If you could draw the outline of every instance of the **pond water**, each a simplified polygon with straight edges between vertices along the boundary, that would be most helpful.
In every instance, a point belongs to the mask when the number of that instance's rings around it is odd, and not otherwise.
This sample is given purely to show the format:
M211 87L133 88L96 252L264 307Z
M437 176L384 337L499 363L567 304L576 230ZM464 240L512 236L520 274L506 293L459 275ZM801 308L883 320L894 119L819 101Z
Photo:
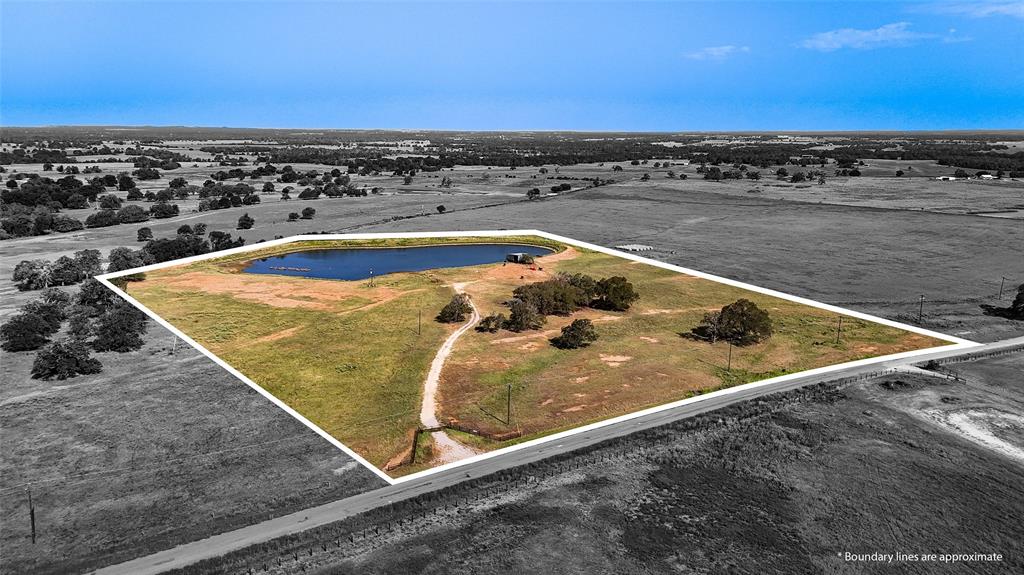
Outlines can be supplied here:
M468 266L504 262L507 254L520 252L538 256L550 254L553 250L541 246L506 244L454 244L392 248L351 248L302 251L254 260L242 270L246 273L285 275L325 279L356 280L398 272L416 272L432 269Z

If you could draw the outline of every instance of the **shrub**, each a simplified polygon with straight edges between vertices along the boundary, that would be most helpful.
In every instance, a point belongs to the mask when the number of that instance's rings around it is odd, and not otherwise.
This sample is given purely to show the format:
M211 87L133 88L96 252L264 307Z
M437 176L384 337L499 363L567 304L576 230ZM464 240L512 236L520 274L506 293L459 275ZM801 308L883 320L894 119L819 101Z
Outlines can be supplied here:
M70 307L68 314L68 334L71 339L75 341L83 342L87 340L92 336L93 330L93 318L98 315L98 311L92 306L76 305Z
M70 209L82 209L88 207L88 201L86 197L78 193L73 193L64 202L64 207Z
M94 278L88 278L83 282L75 299L75 305L83 307L88 307L97 311L97 313L105 311L119 299L113 291L109 289L103 284Z
M120 223L117 213L114 209L104 209L88 216L84 225L89 228L94 228L112 226Z
M151 228L147 227L141 227L137 232L137 241L141 242L153 240L153 234Z
M57 232L64 233L80 230L84 228L84 224L80 220L67 216L60 215L53 218L52 229Z
M508 319L503 313L497 313L486 316L482 319L476 327L476 330L480 332L495 333L507 323Z
M255 220L246 213L239 217L237 224L237 229L243 230L252 228L255 222Z
M37 259L39 260L23 260L16 265L11 279L16 283L19 290L24 291L41 289L50 283L50 276L52 269L51 264L45 260Z
M144 313L125 301L121 300L112 305L97 320L95 330L95 338L92 344L93 348L98 351L111 351L124 352L131 351L141 348L144 342L141 336L145 333L147 319Z
M216 251L228 249L244 245L245 239L240 237L235 240L232 240L231 234L218 231L213 231L209 233L209 238L212 251Z
M312 219L315 215L316 211L314 208L308 207L301 210L301 215L302 219Z
M466 321L466 315L472 312L472 308L469 302L469 296L465 294L455 294L448 303L442 309L437 316L436 321L444 323L454 323Z
M552 344L561 349L575 349L587 346L598 339L598 335L590 319L577 319L570 324L562 328L560 335L551 339Z
M127 194L126 199L129 201L140 201L144 199L144 194L137 188L132 188L127 190Z
M74 259L66 256L61 256L50 266L50 285L69 285L77 283L84 278L76 264Z
M150 209L150 214L157 219L161 219L173 217L179 215L179 208L177 204L170 204L162 202L153 205Z
M39 352L34 361L31 371L32 378L45 380L52 379L62 380L75 377L81 374L92 374L99 373L102 369L102 364L97 360L91 357L87 348L79 342L73 341L58 341L51 344Z
M518 332L529 330L538 329L544 325L546 318L538 312L536 308L531 304L515 298L510 304L510 315L508 320L505 325L505 328L511 331Z
M0 348L10 352L25 351L38 349L49 341L49 336L52 335L51 324L45 319L34 313L22 312L12 317L6 322L0 326Z
M629 309L632 303L639 299L639 295L635 290L633 286L625 277L619 276L608 277L597 281L597 299L594 305L596 308L617 311L624 311Z
M524 285L516 288L513 292L513 296L518 300L528 303L539 313L543 315L569 315L588 303L588 298L579 289L567 282L558 278Z
M300 214L295 212L291 212L288 216L288 221L291 222L296 221L300 218Z
M117 187L119 191L128 191L133 189L137 189L134 180L127 173L122 173L117 176ZM109 185L109 180L105 179L105 185Z
M107 272L109 273L133 269L145 265L145 263L142 252L124 247L113 248L109 253Z
M139 180L151 180L160 178L160 172L155 168L145 167L136 170L132 172Z
M118 197L112 194L108 194L99 197L99 204L101 209L108 210L116 210L122 208L122 200Z
M122 208L117 212L118 218L121 223L136 223L145 221L150 218L145 209L137 205L129 205Z

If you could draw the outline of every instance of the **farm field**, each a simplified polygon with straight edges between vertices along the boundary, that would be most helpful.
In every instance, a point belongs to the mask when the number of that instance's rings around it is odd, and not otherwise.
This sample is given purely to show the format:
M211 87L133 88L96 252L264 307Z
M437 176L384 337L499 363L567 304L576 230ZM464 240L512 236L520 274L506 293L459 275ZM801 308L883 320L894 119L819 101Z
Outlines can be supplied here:
M1020 516L1024 511L1024 473L1019 461L920 414L934 410L961 411L994 407L1016 411L1024 400L1017 376L1024 365L1024 355L1018 353L945 366L966 378L957 382L940 374L900 373L840 386L828 384L781 394L636 434L562 458L540 462L498 478L482 478L461 489L366 517L355 518L270 545L255 547L182 571L198 575L267 564L272 575L304 570L314 573L388 573L410 569L423 573L498 574L535 568L573 574L608 572L635 574L658 572L860 573L890 571L922 575L937 572L936 563L903 561L876 569L842 558L844 553L894 552L999 554L1001 559L948 565L942 571L998 575L1020 571L1024 565ZM565 541L571 541L579 559L564 562ZM347 544L345 535L368 531L372 536ZM1005 431L1018 433L1014 445L1022 447L1019 422ZM342 544L319 547L340 537Z
M646 165L586 163L526 167L464 166L416 178L407 186L396 176L352 175L357 186L373 183L384 191L364 197L281 201L278 193L261 196L261 204L198 213L195 195L179 202L181 215L139 223L7 239L0 244L0 321L5 321L39 292L17 290L10 278L15 265L26 259L54 260L82 249L142 248L135 232L148 226L157 238L173 237L180 225L201 223L253 242L304 233L383 232L500 229L540 229L606 246L640 242L653 246L652 258L977 341L994 341L1024 334L1023 323L983 314L978 304L1003 304L997 297L1002 275L1010 287L1024 279L1024 231L1019 220L980 217L972 212L1010 209L1020 204L1021 181L937 182L930 178L956 169L924 161L900 179L888 172L907 168L866 157L863 177L832 177L809 188L767 177L759 182L702 180L695 163L670 168L690 179L668 179L653 157ZM151 324L144 349L126 354L97 354L106 371L61 383L29 378L34 352L1 352L0 411L2 442L0 469L11 480L0 493L0 573L83 571L273 516L382 485L383 481L205 358L168 362L174 336ZM159 180L137 181L141 189L157 192L178 176L199 187L223 166L212 160L165 171ZM157 134L147 146L202 155L195 147L219 140L219 135L162 145ZM26 486L30 482L40 522L39 544L28 543ZM5 165L7 172L62 177L38 164ZM583 181L553 178L613 177L615 183L588 189ZM98 164L106 175L135 168L128 161ZM314 206L315 218L288 222L288 213ZM546 190L563 180L579 191L552 195ZM234 229L242 212L257 220L252 230ZM82 221L96 209L92 207L61 211ZM526 201L525 192L535 186L546 192L541 200ZM82 441L81 433L94 426L103 441ZM294 163L297 168L329 171L334 165ZM106 410L132 415L131 423L108 416ZM198 486L223 495L197 499ZM439 188L442 173L455 180L451 188ZM180 341L175 356L193 357ZM126 200L126 192L109 187L106 192ZM921 322L918 317L919 296L925 295ZM68 527L55 536L51 529L58 523ZM257 189L273 176L251 181ZM150 202L124 202L149 209ZM83 480L77 471L97 472ZM162 465L179 461L170 473Z
M449 462L435 436L415 434L427 371L441 343L465 320L450 325L431 321L460 286L483 317L505 311L515 288L557 278L559 274L585 274L595 278L621 276L630 281L641 298L625 312L586 308L564 316L550 315L544 327L517 333L504 328L491 333L470 330L458 339L440 374L437 402L440 423L456 432L467 453L480 452L730 386L849 361L944 345L942 340L848 316L837 344L838 314L576 246L556 244L557 253L540 257L531 265L501 263L463 267L443 267L416 273L394 273L367 280L347 281L244 273L244 262L298 250L486 242L494 239L465 237L396 240L305 241L150 271L143 281L127 283L127 293L377 467L395 476ZM765 342L739 347L684 338L706 313L745 298L769 312L775 331ZM583 349L558 349L548 341L572 321L591 320L600 338ZM525 237L513 241L551 245L544 237ZM420 312L428 319L418 328Z

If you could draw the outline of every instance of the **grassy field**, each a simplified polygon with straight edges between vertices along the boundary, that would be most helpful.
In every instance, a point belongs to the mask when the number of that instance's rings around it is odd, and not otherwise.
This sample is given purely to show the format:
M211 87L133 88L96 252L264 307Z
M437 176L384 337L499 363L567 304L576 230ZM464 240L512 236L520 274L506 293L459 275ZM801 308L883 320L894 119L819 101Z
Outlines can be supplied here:
M1024 530L1018 516L1024 512L1024 469L1015 461L913 413L909 406L959 410L1022 401L1017 379L1024 357L1019 354L955 365L967 382L914 374L880 377L839 387L829 384L781 393L631 435L583 450L470 481L451 489L238 552L181 571L182 575L240 572L269 565L268 574L413 573L496 574L532 571L578 574L721 573L817 574L905 573L923 575L939 572L1000 575L1024 569ZM882 566L844 560L842 553L892 553L908 549L913 553L999 553L1002 561L967 561L957 564L904 560ZM567 540L576 554L571 562L564 559Z
M370 247L447 243L452 239L305 242L150 272L144 281L130 284L129 293L291 407L379 467L384 467L409 447L410 433L417 427L423 382L433 356L453 327L432 320L453 293L452 283L462 283L483 315L504 310L515 286L555 277L558 272L581 272L596 277L627 276L642 298L626 313L584 309L568 317L550 317L544 329L526 332L466 333L459 339L443 371L438 400L442 420L490 435L515 433L533 437L684 398L718 388L857 359L940 345L941 341L847 316L839 344L834 343L837 314L585 249L565 246L531 266L497 264L385 275L374 281L341 281L241 273L242 263L252 258L317 247ZM741 298L749 298L771 314L777 333L766 342L730 351L727 343L710 344L683 337L707 313ZM582 316L594 321L601 339L583 350L559 350L548 342L562 326ZM509 445L509 441L465 441L480 451ZM430 465L421 460L416 466L394 471L401 475ZM514 238L515 242L553 243L539 238ZM513 419L505 420L510 387ZM421 334L416 331L419 311L426 318ZM485 239L456 238L463 243Z
M254 242L303 233L360 231L379 232L539 228L605 246L638 242L656 247L651 257L892 319L915 322L919 295L926 295L922 326L982 342L1022 335L1022 323L981 314L978 303L1007 304L996 299L1001 276L1024 282L1024 231L1019 222L972 216L968 212L1014 208L1024 202L1024 182L937 182L912 171L901 179L888 174L899 166L868 159L872 176L827 178L827 184L808 187L774 180L709 182L701 180L693 167L672 169L689 175L689 180L665 179L665 169L623 164L624 171L612 174L610 165L584 164L559 167L562 176L615 178L613 185L533 202L524 201L525 190L559 183L522 167L511 180L484 166L459 166L445 173L456 181L451 190L437 187L441 173L403 186L401 177L354 176L357 185L382 186L385 193L359 198L279 201L278 194L265 195L260 205L196 213L197 198L178 202L183 212L176 218L3 241L0 270L7 280L18 261L39 258L52 260L80 249L140 248L135 231L147 225L157 237L172 237L179 225L201 223ZM153 326L147 348L130 354L102 354L105 372L60 384L29 379L33 352L0 353L0 416L3 436L0 463L12 489L0 493L1 573L73 572L124 559L381 484L361 467L338 476L353 461L204 358L182 365L153 350L170 346L173 336ZM24 482L48 487L33 490L39 515L45 514L46 532L37 546L26 542ZM177 175L199 186L220 166L199 163L139 184L145 190L161 190ZM21 292L5 280L0 283L0 318L7 318L39 292ZM287 222L288 212L316 207L315 219ZM257 220L252 230L235 230L235 221L246 211ZM103 164L104 173L133 170L131 163ZM42 172L39 164L8 167L23 172ZM911 474L900 480L913 487L926 478ZM63 211L83 221L93 209ZM330 170L333 166L295 164L296 169ZM104 472L85 482L76 476L82 471ZM929 176L956 169L931 165ZM441 203L448 209L442 216L434 208ZM258 188L272 177L250 182ZM173 460L173 474L162 465Z
M290 406L380 467L405 446L406 434L417 425L421 383L434 353L449 331L448 327L429 320L451 296L451 290L426 274L400 274L379 278L372 289L364 283L219 273L239 280L256 297L246 298L242 292L212 294L202 288L214 282L207 276L218 273L176 269L149 274L145 282L130 284L131 294ZM181 289L172 279L185 277L191 288ZM428 316L417 334L419 308Z
M724 387L848 361L945 344L939 340L846 316L838 345L835 341L838 315L831 312L596 252L576 249L570 258L558 259L528 279L534 281L558 272L585 273L595 277L626 276L642 297L629 311L618 313L585 309L567 318L551 316L542 330L517 334L506 331L490 334L474 332L463 336L445 368L441 388L442 414L466 426L494 434L519 431L529 438L650 407ZM730 350L728 343L711 344L682 337L698 324L705 313L745 297L771 313L776 333L764 343ZM484 281L473 281L466 287L483 314L501 311L515 286L525 282L515 275L491 273ZM562 327L581 316L593 320L600 338L586 349L560 350L548 342ZM498 420L505 418L510 385L513 419L507 424Z

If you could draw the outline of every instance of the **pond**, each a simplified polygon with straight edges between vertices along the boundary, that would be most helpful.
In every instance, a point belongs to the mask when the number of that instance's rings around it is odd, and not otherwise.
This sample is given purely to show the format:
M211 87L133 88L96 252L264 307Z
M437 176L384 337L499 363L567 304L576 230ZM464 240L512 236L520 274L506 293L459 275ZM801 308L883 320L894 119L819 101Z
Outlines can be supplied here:
M349 248L310 250L291 253L254 260L242 270L246 273L286 275L324 279L357 280L398 272L416 272L432 269L470 266L503 262L510 253L525 253L535 256L541 256L553 253L552 249L531 245L503 244L452 244L393 248Z

